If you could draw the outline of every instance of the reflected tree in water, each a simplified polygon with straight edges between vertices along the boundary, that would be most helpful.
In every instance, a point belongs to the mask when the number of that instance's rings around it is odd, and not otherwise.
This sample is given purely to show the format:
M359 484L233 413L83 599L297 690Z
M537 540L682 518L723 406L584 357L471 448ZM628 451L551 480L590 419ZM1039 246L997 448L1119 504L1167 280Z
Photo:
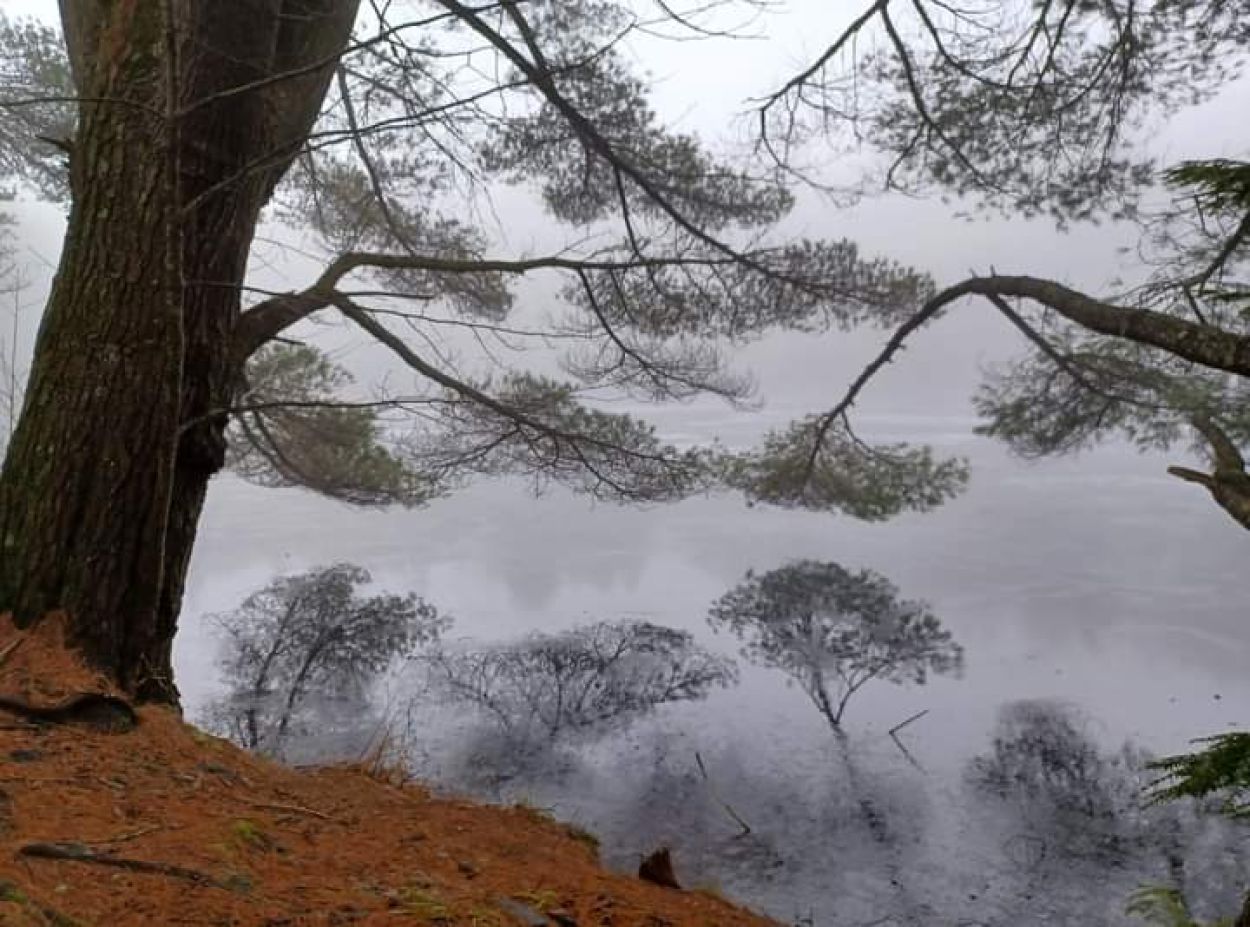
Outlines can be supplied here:
M369 711L369 684L395 660L438 638L451 623L415 594L362 596L357 591L372 580L367 570L348 564L339 564L279 578L248 597L235 612L210 616L224 634L225 646L220 662L230 693L211 705L206 715L209 725L249 749L277 754L292 734L304 728L311 717L342 716L350 726L359 727L360 717Z
M835 732L841 734L844 715L852 696L875 679L900 684L924 684L930 674L952 674L962 671L963 651L925 603L900 599L897 588L886 578L869 570L852 572L834 562L801 561L761 574L749 572L743 582L712 605L708 620L715 629L728 629L743 642L742 655L750 661L782 670L800 685Z
M1218 810L1195 801L1149 802L1144 790L1157 778L1149 753L1128 744L1116 751L1103 751L1091 735L1088 722L1072 707L1050 700L1027 700L1007 704L1001 712L990 750L968 763L967 778L979 792L1001 799L1009 815L1005 845L1027 843L1034 848L1028 867L1054 900L1062 889L1080 896L1116 874L1128 884L1148 882L1193 900L1193 911L1201 917L1237 902L1236 887L1244 878L1244 835L1211 811Z
M714 688L728 687L738 680L734 662L697 646L690 633L643 622L602 622L554 634L534 634L517 642L457 650L440 648L426 656L435 679L453 701L479 707L511 744L549 744L574 735L598 735L620 728L666 704L703 699Z
M1111 800L1106 787L1108 765L1085 730L1077 713L1061 703L1045 700L1023 700L1008 704L1001 710L989 753L973 759L969 767L970 778L980 787L999 796L1046 800L1058 808L1077 811L1090 817L1111 813Z
M921 849L934 822L928 797L908 771L900 778L875 766L854 782L829 762L831 749L845 756L842 743L826 738L803 744L782 736L757 738L749 742L719 741L717 730L655 729L643 729L611 768L621 790L616 806L596 820L596 831L605 837L605 846L618 848L612 864L638 863L628 852L661 844L672 846L690 883L711 882L736 897L759 899L773 915L792 914L802 900L817 897L831 901L817 922L823 925L871 923L891 912L901 924L946 924L939 916L922 916L924 904L933 900L923 887ZM876 832L863 814L866 799L889 825Z
M1000 711L989 752L971 759L966 774L977 791L1001 799L1012 814L1012 826L1036 843L1038 859L1046 855L1057 860L1079 860L1117 867L1149 843L1162 851L1173 879L1182 879L1180 853L1183 825L1175 814L1145 807L1139 796L1149 780L1147 754L1128 745L1116 752L1103 752L1089 732L1089 722L1077 709L1056 700L1023 700L1007 704Z

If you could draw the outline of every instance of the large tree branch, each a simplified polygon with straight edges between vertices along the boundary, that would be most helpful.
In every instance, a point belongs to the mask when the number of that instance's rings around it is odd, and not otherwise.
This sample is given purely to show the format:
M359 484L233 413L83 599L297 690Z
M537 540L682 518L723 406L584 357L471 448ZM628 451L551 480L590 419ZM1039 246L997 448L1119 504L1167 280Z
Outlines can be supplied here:
M1121 306L1091 297L1056 282L1032 277L994 276L971 278L942 290L897 328L878 355L863 370L837 404L822 416L814 437L807 471L811 473L827 433L837 421L844 419L866 385L903 348L908 338L951 304L968 295L984 296L1014 325L1023 331L1051 360L1084 387L1119 401L1137 401L1127 397L1112 396L1084 376L1084 371L1054 349L1004 301L1004 296L1030 299L1075 324L1098 333L1155 348L1212 369L1250 377L1250 337L1148 309ZM1250 477L1245 468L1245 459L1226 432L1206 415L1190 415L1190 424L1209 444L1214 464L1211 474L1183 467L1169 467L1169 474L1207 488L1218 503L1240 524L1250 530Z
M960 290L968 294L1009 296L1031 299L1051 309L1064 318L1092 331L1160 349L1181 358L1212 369L1250 376L1250 338L1233 332L1191 322L1176 316L1148 309L1121 306L1094 298L1055 282L1026 276L990 276L970 279L945 292Z
M932 321L949 305L968 295L983 295L1001 310L1003 297L1028 298L1048 308L1064 318L1091 331L1151 346L1210 368L1250 376L1250 338L1152 310L1120 306L1088 296L1056 282L1033 277L994 275L970 278L938 292L895 330L883 348L855 379L839 402L821 417L813 437L807 469L810 478L827 434L838 420L843 420L866 386L901 351L912 334ZM1022 320L1009 310L1006 317L1019 328Z
M1207 442L1211 450L1212 472L1206 473L1188 468L1176 466L1168 467L1168 473L1180 479L1200 485L1207 489L1215 501L1236 521L1245 528L1250 529L1250 474L1246 473L1244 457L1225 431L1208 417L1199 415L1191 418L1191 425Z
M1224 471L1230 473L1244 473L1246 464L1243 455L1223 429L1206 415L1192 416L1191 425L1207 442L1211 449L1215 472Z
M947 306L966 296L1031 298L1069 321L1095 332L1154 347L1209 368L1250 376L1250 338L1152 310L1121 306L1094 298L1053 281L1025 276L993 276L970 278L940 291L896 329L884 348L854 381L842 400L827 414L831 422L849 410L864 387L902 349L909 336L932 320Z
M466 259L368 252L346 252L331 263L313 285L299 292L278 295L255 305L243 314L235 332L235 356L241 362L265 343L308 316L333 304L338 283L354 271L362 269L397 270L418 270L451 274L497 273L522 274L539 270L551 269L577 272L600 271L621 271L645 267L700 266L722 266L735 263L730 257L651 258L623 260L566 258L558 255L517 259Z

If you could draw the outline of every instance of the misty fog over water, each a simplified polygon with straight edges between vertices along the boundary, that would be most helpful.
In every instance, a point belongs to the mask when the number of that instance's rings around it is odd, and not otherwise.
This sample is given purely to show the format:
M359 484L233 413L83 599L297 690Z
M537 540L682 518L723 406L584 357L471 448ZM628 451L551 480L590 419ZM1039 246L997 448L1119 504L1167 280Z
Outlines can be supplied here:
M842 741L780 672L743 664L741 684L698 702L668 707L623 733L565 747L533 768L488 770L491 745L466 714L419 699L407 731L417 771L446 787L546 807L600 835L604 859L626 869L661 842L671 845L686 883L716 887L787 921L818 924L971 924L1119 922L1128 892L1169 875L1169 849L1144 846L1163 832L1153 818L1127 836L1102 834L1107 821L1081 813L1058 821L1051 805L977 790L969 765L990 750L1003 706L1023 702L1065 718L1105 756L1119 808L1137 808L1141 771L1122 764L1121 747L1164 754L1243 722L1250 707L1244 534L1198 493L1165 475L1166 458L1112 446L1073 460L1026 463L973 434L967 417L864 416L867 436L924 441L973 461L970 491L938 511L875 525L838 517L746 507L737 497L717 496L642 511L592 504L556 489L536 499L523 484L486 481L416 512L359 512L305 494L257 489L224 477L211 494L188 594L188 616L229 609L276 574L347 559L370 570L379 589L417 592L456 620L450 637L495 641L607 620L638 619L692 631L708 647L732 655L738 642L707 627L707 607L744 577L799 559L825 560L884 573L906 598L926 600L967 653L962 678L933 677L923 686L869 685L851 703ZM1225 837L1193 823L1174 827L1187 849L1190 891L1199 911L1229 911L1235 886L1223 884L1245 861ZM178 668L191 715L215 690L212 628L193 618L179 639ZM677 408L659 421L670 436L716 434L732 445L790 414L737 417L718 411ZM890 728L920 711L928 712L898 733L907 754L887 736ZM752 827L747 837L723 809L724 801Z

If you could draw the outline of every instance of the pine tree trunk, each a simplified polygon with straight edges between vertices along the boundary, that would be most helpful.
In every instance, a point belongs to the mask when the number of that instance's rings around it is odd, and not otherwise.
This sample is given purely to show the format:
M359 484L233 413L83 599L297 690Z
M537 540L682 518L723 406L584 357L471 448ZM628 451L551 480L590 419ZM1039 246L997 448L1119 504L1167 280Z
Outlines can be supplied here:
M72 642L91 663L131 690L173 689L167 661L153 660L156 613L164 566L164 543L177 442L183 345L175 156L167 117L167 36L163 4L119 3L96 19L81 24L80 38L96 47L95 59L77 74L86 96L116 101L82 106L71 166L72 207L61 260L37 340L27 399L0 478L0 603L24 627L56 608L70 611Z
M37 341L27 400L0 476L0 612L11 610L22 627L57 609L68 613L73 644L89 662L139 699L177 703L170 654L190 558L209 480L224 462L226 415L240 380L242 360L234 344L242 284L259 214L318 115L338 50L346 45L359 0L120 0L106 5L63 2L62 16L77 87L83 102L71 162L72 207L61 261Z
M164 548L164 563L156 623L159 653L152 656L170 666L172 658L172 646L193 548L210 481L225 463L227 416L219 412L231 406L241 372L231 349L233 331L240 311L239 290L223 286L196 286L190 274L184 289L185 355L179 419L180 429ZM212 202L199 212L201 221L215 216L223 234L212 238L188 235L184 266L197 272L196 280L242 282L259 203ZM197 245L210 240L217 252L206 254ZM158 692L139 694L160 700L170 700Z
M235 331L240 315L241 289L259 215L317 117L333 68L333 53L346 44L359 0L286 0L271 7L248 0L202 2L182 1L182 27L190 39L184 43L182 103L191 113L180 127L181 194L184 204L184 285L185 355L180 417L181 429L165 547L165 559L157 622L164 661L168 664L198 526L211 478L221 469L225 461L227 414L242 380L244 357L236 349ZM274 80L260 91L237 95L232 89L291 73L299 76ZM309 71L308 63L325 61L327 66Z

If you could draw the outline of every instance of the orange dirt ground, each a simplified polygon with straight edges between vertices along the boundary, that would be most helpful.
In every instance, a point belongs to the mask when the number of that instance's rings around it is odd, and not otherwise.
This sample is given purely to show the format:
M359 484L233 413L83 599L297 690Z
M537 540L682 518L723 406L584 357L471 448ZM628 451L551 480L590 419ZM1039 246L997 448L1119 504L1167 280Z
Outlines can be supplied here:
M187 725L167 709L143 708L136 730L107 734L76 724L35 725L8 711L0 712L0 924L28 927L139 925L363 925L432 924L514 927L541 913L553 927L766 927L773 923L705 893L674 891L608 872L597 864L593 839L532 809L495 807L436 797L378 762L300 772L260 758ZM61 644L58 621L46 620L34 632L20 633L0 617L0 696L45 706L82 691L108 693L106 685L73 661Z

